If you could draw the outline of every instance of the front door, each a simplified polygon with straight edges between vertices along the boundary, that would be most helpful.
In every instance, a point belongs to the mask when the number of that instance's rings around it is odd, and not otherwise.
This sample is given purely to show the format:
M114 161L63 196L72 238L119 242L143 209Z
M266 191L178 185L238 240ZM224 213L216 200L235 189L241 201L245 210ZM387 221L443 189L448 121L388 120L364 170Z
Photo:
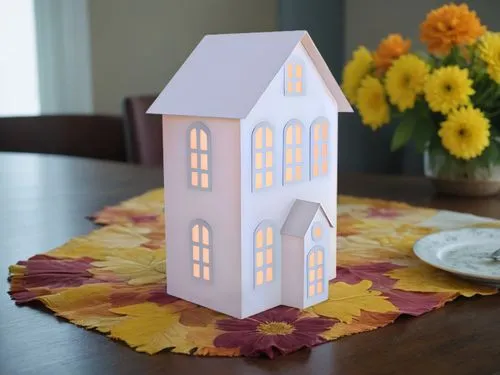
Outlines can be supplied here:
M324 298L326 289L326 280L324 263L325 261L325 249L321 246L315 246L307 253L307 285L306 289L307 293L307 299L313 303Z

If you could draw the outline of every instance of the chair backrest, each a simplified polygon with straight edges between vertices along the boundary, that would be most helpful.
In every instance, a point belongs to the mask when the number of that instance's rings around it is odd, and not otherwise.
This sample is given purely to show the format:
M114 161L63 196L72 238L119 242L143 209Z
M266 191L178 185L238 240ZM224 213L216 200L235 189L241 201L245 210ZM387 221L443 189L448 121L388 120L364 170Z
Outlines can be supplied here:
M67 155L121 161L126 161L126 154L123 121L120 117L112 116L88 115L43 115L41 116L17 117L0 117L0 151L25 152Z
M124 99L123 110L124 114L125 132L127 142L128 156L128 160L139 164L151 166L161 166L163 163L162 140L162 131L161 116L146 114L146 111L156 98L156 94L146 96L128 97Z

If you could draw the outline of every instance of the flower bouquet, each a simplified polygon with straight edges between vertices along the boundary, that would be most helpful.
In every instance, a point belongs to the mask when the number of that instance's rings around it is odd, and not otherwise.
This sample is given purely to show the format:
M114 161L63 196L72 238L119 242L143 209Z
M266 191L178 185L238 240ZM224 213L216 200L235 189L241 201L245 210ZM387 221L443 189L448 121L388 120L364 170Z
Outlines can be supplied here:
M412 140L418 150L425 153L425 174L442 183L437 187L443 191L472 195L484 195L500 191L500 127L500 34L487 31L474 11L469 10L467 5L449 4L430 12L420 27L420 39L427 47L427 52L410 53L411 41L393 33L383 40L373 53L363 46L354 51L352 58L344 67L342 87L350 102L358 109L363 123L375 130L392 121L397 122L390 149L397 150Z

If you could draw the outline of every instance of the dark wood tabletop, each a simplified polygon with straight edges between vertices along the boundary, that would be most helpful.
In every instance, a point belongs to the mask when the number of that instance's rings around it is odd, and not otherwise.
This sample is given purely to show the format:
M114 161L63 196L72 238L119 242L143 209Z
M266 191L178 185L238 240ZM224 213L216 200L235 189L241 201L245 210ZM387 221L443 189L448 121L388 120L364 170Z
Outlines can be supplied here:
M274 360L238 358L205 358L163 353L152 356L138 353L121 343L111 340L100 334L82 329L54 316L40 307L17 307L8 297L8 265L60 245L74 236L89 233L95 226L84 218L106 205L112 205L145 191L162 185L162 171L118 163L57 156L0 153L0 283L2 292L0 298L0 374L93 374L203 374L329 374L354 375L375 374L480 374L500 374L500 296L456 300L445 307L417 318L401 318L385 328L344 338ZM415 204L439 208L457 210L491 217L500 218L500 199L462 199L435 195L430 183L422 178L386 176L340 175L339 180L339 193L404 201Z

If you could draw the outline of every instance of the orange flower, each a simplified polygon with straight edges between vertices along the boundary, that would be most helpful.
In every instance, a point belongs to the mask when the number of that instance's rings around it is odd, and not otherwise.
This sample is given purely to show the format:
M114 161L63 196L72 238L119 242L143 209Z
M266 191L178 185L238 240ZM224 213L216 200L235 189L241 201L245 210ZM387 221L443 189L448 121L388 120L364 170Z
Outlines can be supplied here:
M420 25L420 38L422 42L426 43L428 48L431 53L440 54L447 54L454 45L467 45L472 44L475 40L486 32L486 27L482 25L475 11L470 11L466 4L457 5L452 3L451 5L445 5L438 9L432 11L428 14L426 20Z
M374 54L373 58L378 72L381 73L385 72L392 64L392 62L408 52L411 46L411 41L408 39L404 40L400 34L390 34L386 38L382 40Z

